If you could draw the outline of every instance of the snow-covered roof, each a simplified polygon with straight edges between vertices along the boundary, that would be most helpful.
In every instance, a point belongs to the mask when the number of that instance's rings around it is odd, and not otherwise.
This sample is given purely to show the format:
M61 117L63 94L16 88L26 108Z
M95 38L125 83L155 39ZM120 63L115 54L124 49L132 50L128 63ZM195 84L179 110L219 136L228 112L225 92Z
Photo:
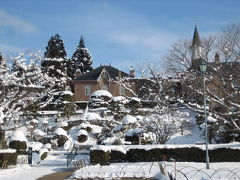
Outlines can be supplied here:
M22 141L27 142L27 140L24 134L21 130L17 130L13 131L13 132L10 138L10 141Z
M112 98L112 94L108 91L104 90L98 90L94 92L91 94L91 97L95 96L93 97L99 97L106 96L110 98Z
M136 121L138 120L134 117L130 115L125 115L127 116L123 117L122 122L124 124L130 124L138 122Z

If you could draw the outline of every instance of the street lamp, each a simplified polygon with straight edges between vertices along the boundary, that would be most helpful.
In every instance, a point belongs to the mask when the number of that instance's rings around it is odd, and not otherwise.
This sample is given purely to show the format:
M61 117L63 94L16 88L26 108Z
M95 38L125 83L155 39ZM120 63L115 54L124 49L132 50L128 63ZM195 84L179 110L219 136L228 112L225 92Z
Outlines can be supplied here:
M205 127L205 136L206 152L206 169L209 169L209 161L208 146L208 130L207 121L206 106L206 99L205 84L205 75L207 68L207 62L203 59L201 59L200 62L200 70L202 74L203 78L203 89L204 105L204 111Z

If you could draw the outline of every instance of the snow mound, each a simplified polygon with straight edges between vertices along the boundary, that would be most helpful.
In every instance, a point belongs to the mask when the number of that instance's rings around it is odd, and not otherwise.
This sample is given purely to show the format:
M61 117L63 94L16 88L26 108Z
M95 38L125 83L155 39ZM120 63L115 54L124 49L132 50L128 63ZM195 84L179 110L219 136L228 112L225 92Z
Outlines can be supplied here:
M39 136L44 136L46 133L39 129L35 129L33 132L34 135Z
M83 135L88 136L88 135L87 131L82 129L83 130L79 130L77 134L77 136L79 136Z
M136 128L134 129L130 129L125 132L126 137L127 136L131 136L140 134L142 131L142 129Z
M136 97L132 97L131 100L135 101L140 103L142 101L140 99Z
M34 151L40 151L42 149L43 145L42 143L38 142L31 142L29 146L32 147L33 152Z
M70 91L62 91L61 90L60 95L64 96L62 95L68 95L73 96L73 93Z
M137 122L137 119L134 117L130 115L125 115L127 116L123 117L122 122L124 124L132 124Z
M54 132L54 134L59 135L59 136L62 135L68 137L67 133L64 129L60 128L57 128Z
M109 92L105 90L98 90L94 92L91 94L91 97L95 96L93 97L99 97L106 96L110 98L112 98L112 94Z
M22 141L27 142L27 140L24 134L21 130L17 130L13 131L13 132L10 138L10 141Z
M46 149L50 150L51 148L51 144L49 143L46 144L45 145L44 143L43 148Z
M68 123L66 122L60 122L58 125L58 127L67 127L68 125Z
M93 113L88 113L85 115L85 119L89 121L94 120L102 120L102 119L99 114Z

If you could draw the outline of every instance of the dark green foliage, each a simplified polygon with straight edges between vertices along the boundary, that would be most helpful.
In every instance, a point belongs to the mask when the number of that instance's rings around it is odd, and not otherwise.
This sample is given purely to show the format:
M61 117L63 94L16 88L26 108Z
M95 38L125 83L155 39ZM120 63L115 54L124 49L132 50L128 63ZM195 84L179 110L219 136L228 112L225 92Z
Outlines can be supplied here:
M0 66L2 64L3 60L3 58L1 52L0 53Z
M0 168L4 167L3 166L4 161L6 164L4 165L5 167L3 168L6 168L10 165L16 165L17 161L17 158L18 154L16 153L11 153L3 152L5 153L0 153Z
M83 38L82 35L79 44L72 57L70 61L69 60L68 75L72 78L74 78L74 75L77 69L79 69L80 70L82 74L86 74L85 73L92 70L92 59L90 53L89 53L87 48L85 47L85 43Z
M48 153L49 152L45 152L41 155L40 159L41 157L41 160L43 160L47 157Z
M78 135L78 141L81 143L85 142L86 140L87 142L88 136L84 135L80 135L79 137Z
M53 138L56 139L57 139L58 148L59 147L63 147L65 143L68 139L66 136L61 135L57 135Z
M46 52L44 54L44 58L48 58L52 59L57 58L62 58L62 59L66 58L67 55L65 49L63 41L61 40L59 35L57 34L54 35L56 36L52 36L49 41L48 44L48 46L46 48Z
M16 149L18 154L25 154L26 153L27 145L25 141L10 141L9 144L9 148Z
M195 119L196 117L196 124L198 125L202 125L200 124L204 123L204 116L200 114L196 115Z
M147 151L143 149L131 149L125 154L119 151L103 152L104 151L95 150L91 150L90 155L91 163L96 164L100 163L99 164L103 165L101 161L102 160L104 160L104 165L107 164L121 162L142 162L165 161L170 161L173 159L177 160L175 161L185 162L183 161L190 162L205 162L205 151L196 147L191 147L193 148L183 148L167 149L163 148L161 149L152 149ZM240 150L238 149L220 148L218 149L209 150L210 163L211 162L240 162ZM105 161L110 160L107 162Z
M110 163L110 152L99 151L95 150L97 151L90 151L90 160L91 164L96 164L105 165L109 165Z
M57 109L61 111L61 116L63 117L67 117L69 120L69 117L75 114L77 106L74 103L73 95L71 93L69 94L70 93L65 94L64 91L62 92L60 92L58 98L57 96L56 104L57 102L55 109Z
M64 46L63 42L58 34L54 35L56 36L51 37L46 48L46 52L44 54L44 58L42 62L41 61L42 72L46 73L47 74L51 77L61 78L62 77L66 76L67 66L67 61L66 57L67 55Z

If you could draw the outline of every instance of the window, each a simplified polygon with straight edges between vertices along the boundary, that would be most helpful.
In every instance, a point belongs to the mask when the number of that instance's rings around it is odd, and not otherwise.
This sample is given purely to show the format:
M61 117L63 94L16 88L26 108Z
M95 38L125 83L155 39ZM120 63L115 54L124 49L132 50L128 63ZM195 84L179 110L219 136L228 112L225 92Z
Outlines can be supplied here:
M85 88L85 95L90 96L91 94L91 87L88 85L86 85Z
M108 85L104 84L103 83L102 90L107 90L108 92Z
M125 90L124 86L120 85L119 88L119 94L122 96L126 95L125 94Z

